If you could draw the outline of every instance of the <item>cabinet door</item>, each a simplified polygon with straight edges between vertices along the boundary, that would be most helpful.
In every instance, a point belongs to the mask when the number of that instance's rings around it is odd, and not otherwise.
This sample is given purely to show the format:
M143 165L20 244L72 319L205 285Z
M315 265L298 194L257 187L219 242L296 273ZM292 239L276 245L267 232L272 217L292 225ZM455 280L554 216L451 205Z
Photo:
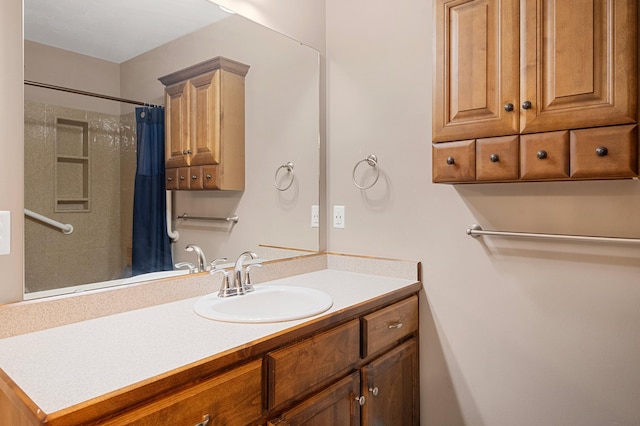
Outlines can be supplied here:
M360 386L360 374L356 372L345 378L316 395L312 397L268 423L269 426L283 426L294 425L317 426L337 425L344 426L355 426L360 424L360 412L357 400Z
M191 144L191 135L192 131L191 124L191 96L192 85L187 81L168 86L165 90L165 152L166 168L172 168L188 166L190 163L192 151Z
M372 362L362 369L362 395L366 396L366 401L362 408L362 425L401 425L406 426L419 424L418 360L416 339L411 339Z
M517 0L437 0L436 25L436 58L433 117L433 141L437 142L514 134L518 132L519 51L518 6Z
M521 0L521 91L520 128L522 133L527 133L618 124L635 123L637 115L637 0Z
M218 70L192 78L191 82L194 88L194 104L193 121L194 137L192 143L194 152L190 165L211 165L220 163L220 133L221 109L220 101L221 95L220 78L222 71Z

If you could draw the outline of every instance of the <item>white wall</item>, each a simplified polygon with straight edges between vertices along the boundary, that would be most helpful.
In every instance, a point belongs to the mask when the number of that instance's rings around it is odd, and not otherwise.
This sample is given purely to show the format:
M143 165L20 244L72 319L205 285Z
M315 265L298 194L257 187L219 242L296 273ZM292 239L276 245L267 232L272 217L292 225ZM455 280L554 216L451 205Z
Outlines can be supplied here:
M385 1L326 0L328 132L328 205L346 205L346 229L328 229L328 249L332 251L413 259L422 261L424 288L421 310L421 423L427 425L640 425L640 308L640 251L639 247L522 241L491 238L476 240L465 235L466 228L475 221L487 229L640 237L640 181L497 184L457 186L431 184L431 111L433 2L421 0ZM350 182L353 165L371 153L378 155L382 179L372 190L360 191Z

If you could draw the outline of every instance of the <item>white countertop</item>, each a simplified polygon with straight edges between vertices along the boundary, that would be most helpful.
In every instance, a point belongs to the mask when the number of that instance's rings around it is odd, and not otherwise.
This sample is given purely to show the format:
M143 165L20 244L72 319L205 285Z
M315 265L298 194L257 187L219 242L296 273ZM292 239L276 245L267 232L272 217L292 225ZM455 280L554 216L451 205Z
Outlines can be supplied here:
M323 290L332 296L334 304L328 311L308 319L266 324L242 324L218 322L202 318L193 311L193 306L198 297L131 311L12 337L0 339L0 368L46 413L52 413L74 405L246 344L305 322L395 291L412 284L417 281L327 269L271 281L272 285L295 285Z

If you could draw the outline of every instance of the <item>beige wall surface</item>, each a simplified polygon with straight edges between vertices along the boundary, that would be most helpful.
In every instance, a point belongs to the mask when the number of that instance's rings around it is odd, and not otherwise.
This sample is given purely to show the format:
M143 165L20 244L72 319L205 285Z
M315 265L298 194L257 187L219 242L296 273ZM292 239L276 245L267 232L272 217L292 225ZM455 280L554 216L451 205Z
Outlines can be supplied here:
M628 181L459 185L436 185L431 183L431 129L433 57L433 1L407 0L399 2L327 0L326 44L328 116L328 206L345 205L345 229L328 229L328 248L332 251L414 259L422 262L424 291L421 301L421 416L423 425L640 425L640 334L637 327L640 322L640 247L634 246L528 241L492 237L475 240L464 233L469 224L478 223L486 229L557 233L640 237L640 182ZM382 177L373 189L361 192L350 182L353 165L371 153L377 154Z
M0 180L3 184L0 194L0 211L9 211L11 218L11 252L7 255L0 255L0 303L22 299L23 289L22 283L23 271L23 171L23 86L22 33L22 2L18 0L6 0L0 3L0 75L0 128L2 128L2 154L0 158Z

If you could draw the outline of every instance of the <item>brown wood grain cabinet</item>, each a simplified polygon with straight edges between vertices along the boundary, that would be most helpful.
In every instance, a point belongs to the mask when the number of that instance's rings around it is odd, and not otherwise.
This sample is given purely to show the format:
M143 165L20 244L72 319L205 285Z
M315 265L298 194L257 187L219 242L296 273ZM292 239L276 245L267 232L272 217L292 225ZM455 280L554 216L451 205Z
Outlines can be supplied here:
M491 182L533 180L602 179L631 177L628 166L603 167L584 173L570 173L566 166L573 163L573 148L568 153L561 143L549 147L546 158L533 158L530 151L533 145L550 143L544 135L538 142L524 135L542 135L547 132L570 131L590 132L596 128L638 123L638 5L636 0L437 0L433 125L433 182ZM470 173L458 173L452 164L445 165L435 151L441 153L451 143L475 141L477 151L485 147L482 139L514 135L520 143L512 143L514 162L486 161L486 156L478 151L473 179L469 179ZM630 170L637 170L639 161L636 157ZM609 143L626 144L622 135L620 140ZM601 132L595 132L590 138L600 137ZM593 164L607 164L602 160ZM606 160L615 161L613 155Z
M165 86L165 154L167 174L167 190L201 190L205 189L236 190L244 190L245 153L244 151L245 77L250 66L222 57L217 57L212 59L164 76L159 79ZM175 176L172 170L177 168L179 176Z
M332 330L325 335L308 339L268 355L269 374L267 379L270 387L285 389L280 395L270 389L268 398L277 398L269 406L278 407L295 401L295 406L270 419L269 425L419 425L419 393L417 336L418 326L418 301L416 295L404 300L361 317L359 322L351 322ZM289 365L277 375L272 372L274 359L276 364ZM318 383L330 383L317 393ZM316 374L322 370L333 372L330 376ZM357 352L354 358L354 344L357 340ZM345 370L349 375L344 378Z
M417 282L396 292L361 303L248 345L167 373L146 382L133 384L128 387L54 413L43 413L0 369L0 423L21 426L121 425L196 424L219 425L371 425L388 424L419 425L418 339L418 292L422 285Z

